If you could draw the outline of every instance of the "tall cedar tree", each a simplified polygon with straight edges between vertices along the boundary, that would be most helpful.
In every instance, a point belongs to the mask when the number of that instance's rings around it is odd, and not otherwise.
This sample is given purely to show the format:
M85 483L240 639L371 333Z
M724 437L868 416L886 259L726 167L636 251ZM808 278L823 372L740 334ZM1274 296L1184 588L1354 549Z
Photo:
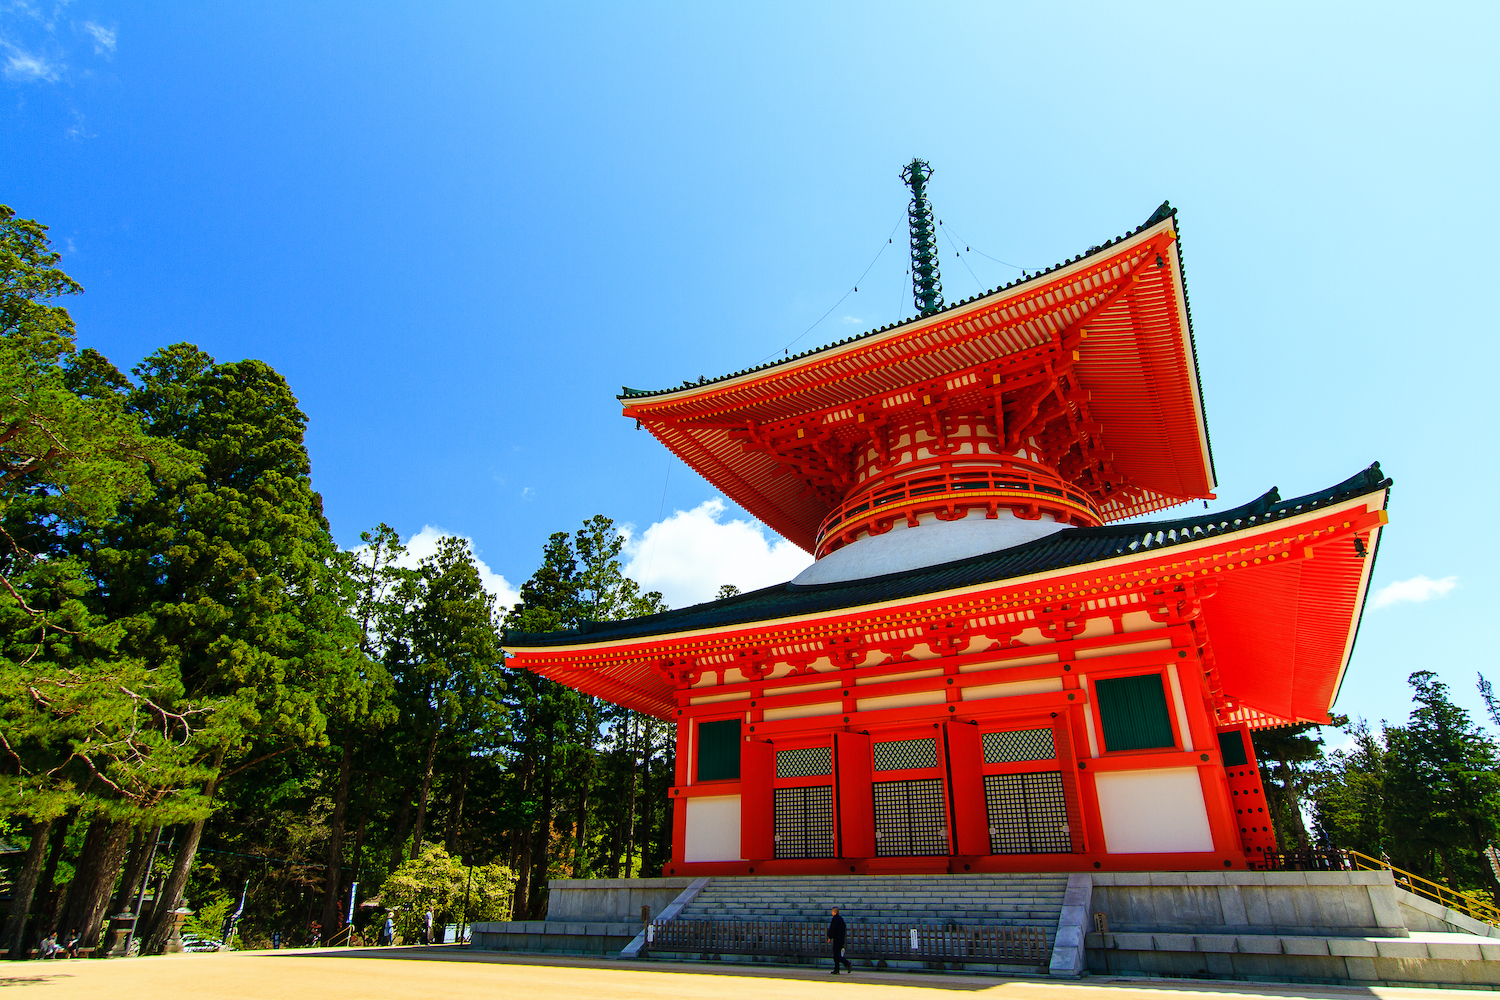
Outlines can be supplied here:
M93 350L77 351L72 316L53 300L83 291L60 267L42 225L0 205L0 747L0 814L22 819L30 842L14 885L0 946L18 954L53 830L68 809L84 805L81 790L104 769L128 787L151 735L134 738L132 720L154 692L151 680L116 653L121 632L88 608L89 582L60 546L69 522L96 522L113 514L121 500L148 491L147 462L178 469L183 457L173 445L147 437L124 403L125 379ZM115 802L115 809L128 813L132 802Z
M1408 678L1414 693L1414 707L1407 725L1387 728L1386 797L1392 859L1401 867L1434 867L1450 885L1493 885L1493 878L1483 852L1500 834L1500 757L1494 740L1448 697L1448 689L1432 671L1417 671Z
M592 870L587 827L591 794L598 771L597 748L604 725L634 732L634 720L588 696L526 671L510 671L513 695L512 766L519 772L521 797L526 804L526 830L516 850L516 919L539 916L544 906L547 876L565 848L556 826L560 803L573 799L572 831L566 848L571 854L571 873L582 877ZM520 601L507 617L507 628L523 632L543 632L577 627L586 621L608 621L656 613L666 608L659 592L643 593L636 582L625 576L620 558L626 541L608 517L595 514L572 536L565 532L553 533L544 548L542 565L521 588ZM619 789L623 800L634 795L634 771L629 788Z
M171 924L167 914L179 904L201 840L205 818L220 784L257 759L324 742L328 707L361 690L357 628L341 606L328 567L335 549L316 493L311 489L309 461L303 441L306 419L284 379L259 360L219 364L191 344L178 344L154 353L133 370L139 381L128 402L150 434L189 449L198 456L189 475L152 467L153 494L121 504L115 517L99 527L79 531L79 551L99 583L101 611L126 628L122 646L151 669L173 675L177 691L168 708L182 718L188 744L209 772L200 789L203 808L176 840L176 856L144 939L146 952L162 950Z
M404 717L423 748L410 859L421 857L435 762L441 740L460 747L464 754L497 743L504 716L502 661L493 596L485 592L467 540L445 536L433 556L422 561L417 572L401 582L399 597L405 609L390 643L387 661Z
M360 743L397 719L393 681L382 659L401 606L397 595L401 582L413 573L396 565L406 551L394 529L383 523L360 535L361 545L354 551L338 551L329 563L341 602L357 625L360 655L354 696L332 706L332 726L338 759L328 837L321 926L329 935L342 924L344 838L353 774L354 755Z

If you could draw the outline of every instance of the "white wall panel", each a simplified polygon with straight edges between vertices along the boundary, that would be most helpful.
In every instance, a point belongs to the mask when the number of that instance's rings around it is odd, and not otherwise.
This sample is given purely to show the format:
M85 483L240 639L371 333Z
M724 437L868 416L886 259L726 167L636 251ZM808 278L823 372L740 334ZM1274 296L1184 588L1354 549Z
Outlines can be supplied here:
M1095 780L1108 854L1206 852L1214 849L1198 770L1190 767L1153 770L1102 772L1096 775Z
M740 860L741 802L739 795L693 797L686 799L686 833L683 860L687 862Z

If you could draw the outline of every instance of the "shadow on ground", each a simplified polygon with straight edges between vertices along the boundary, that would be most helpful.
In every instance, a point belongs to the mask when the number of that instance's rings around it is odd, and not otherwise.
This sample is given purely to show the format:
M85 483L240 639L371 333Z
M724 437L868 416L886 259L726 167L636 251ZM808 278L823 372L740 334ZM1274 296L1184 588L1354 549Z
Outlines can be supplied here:
M0 988L9 987L39 985L61 979L72 978L66 974L60 973L47 975L41 974L28 975L19 971L13 972L5 966L10 965L12 968L22 963L0 963Z
M1080 980L1058 980L1043 976L1004 976L928 971L858 969L850 976L840 975L839 979L859 983L972 992L1002 989L1009 984L1058 989L1065 992L1070 988L1110 989L1114 991L1204 993L1256 997L1337 998L1343 1000L1381 997L1373 988L1325 983L1264 982L1179 978L1133 978L1113 976L1090 977ZM667 974L698 975L814 981L832 978L828 969L743 963L632 961L571 956L475 951L454 944L425 947L415 946L260 952L264 957L291 957L343 959L469 962L491 964L643 971ZM1412 987L1426 992L1439 987Z

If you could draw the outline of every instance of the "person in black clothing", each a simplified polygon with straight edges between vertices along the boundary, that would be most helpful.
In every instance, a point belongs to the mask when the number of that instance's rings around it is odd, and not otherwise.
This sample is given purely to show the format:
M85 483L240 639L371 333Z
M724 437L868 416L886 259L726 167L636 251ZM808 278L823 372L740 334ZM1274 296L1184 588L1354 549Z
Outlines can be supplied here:
M833 952L834 966L832 974L837 975L839 971L839 965L841 961L852 975L852 964L845 955L846 925L844 920L839 914L839 909L835 906L831 911L832 917L827 933L827 939L831 944Z

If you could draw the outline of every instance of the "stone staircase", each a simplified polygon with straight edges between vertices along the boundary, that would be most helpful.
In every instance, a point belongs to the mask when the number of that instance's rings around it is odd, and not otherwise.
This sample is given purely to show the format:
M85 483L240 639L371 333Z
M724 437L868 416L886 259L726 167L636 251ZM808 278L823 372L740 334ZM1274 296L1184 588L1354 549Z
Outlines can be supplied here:
M682 920L793 921L826 922L831 907L838 906L847 923L897 924L904 926L1032 926L1046 930L1049 941L1056 930L1068 879L1066 874L997 873L993 874L784 876L714 878L679 915Z

